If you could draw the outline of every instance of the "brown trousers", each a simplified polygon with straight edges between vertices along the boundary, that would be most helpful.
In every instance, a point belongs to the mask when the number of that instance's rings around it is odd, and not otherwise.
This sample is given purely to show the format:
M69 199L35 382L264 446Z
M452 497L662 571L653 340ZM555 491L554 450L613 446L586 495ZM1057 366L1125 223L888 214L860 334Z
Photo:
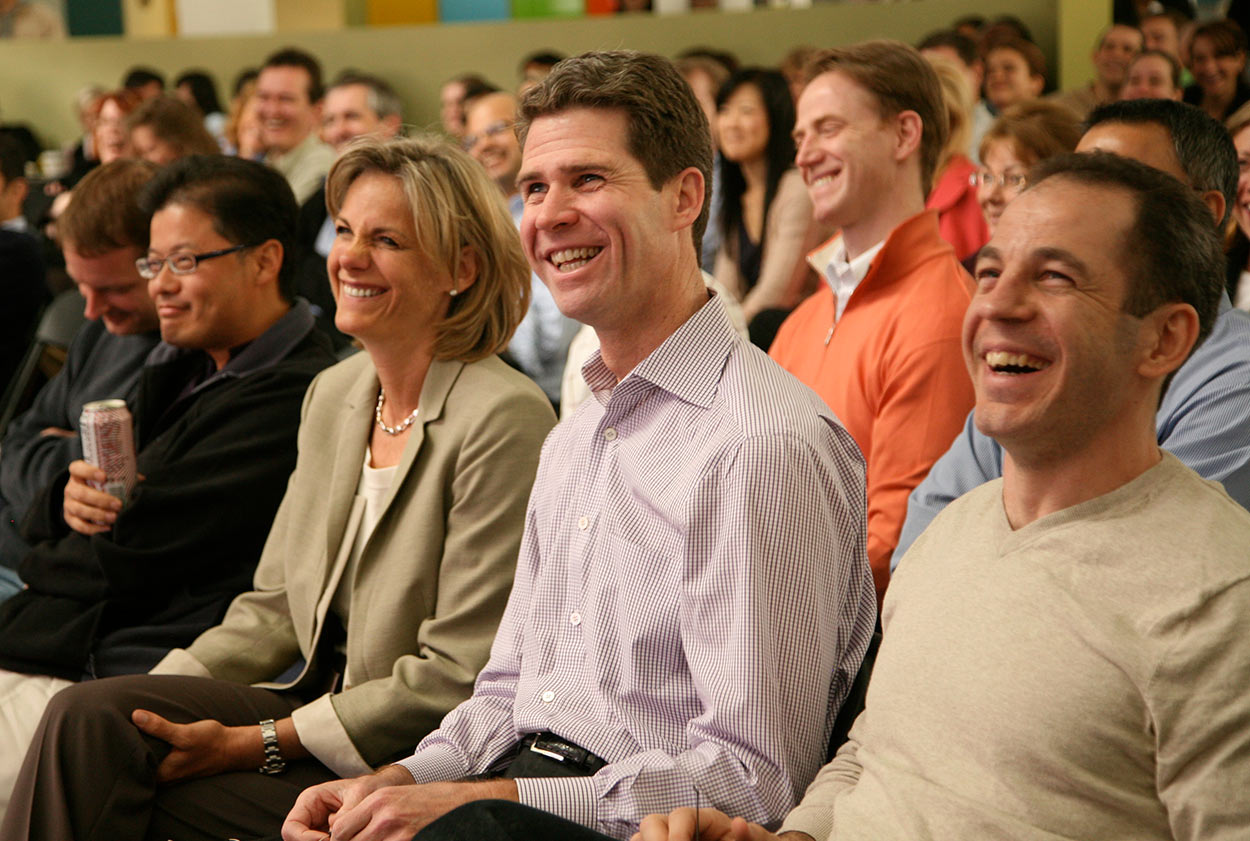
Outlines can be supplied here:
M51 699L22 767L5 820L0 826L0 841L105 841L149 839L189 841L274 837L302 789L338 777L315 759L291 762L284 773L272 777L255 772L236 772L165 786L155 784L155 770L170 748L166 742L142 734L129 719L134 708L146 709L180 724L211 718L227 725L248 725L289 715L302 701L290 694L197 677L138 675L89 681L71 686Z

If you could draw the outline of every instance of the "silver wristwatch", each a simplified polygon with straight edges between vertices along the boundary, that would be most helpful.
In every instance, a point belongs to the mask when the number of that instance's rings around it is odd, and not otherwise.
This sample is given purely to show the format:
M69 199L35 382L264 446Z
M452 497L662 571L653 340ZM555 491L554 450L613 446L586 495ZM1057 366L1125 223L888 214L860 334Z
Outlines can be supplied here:
M279 747L276 725L274 719L267 719L259 722L264 750L265 762L258 770L262 773L272 775L279 774L285 770L286 764L281 755Z

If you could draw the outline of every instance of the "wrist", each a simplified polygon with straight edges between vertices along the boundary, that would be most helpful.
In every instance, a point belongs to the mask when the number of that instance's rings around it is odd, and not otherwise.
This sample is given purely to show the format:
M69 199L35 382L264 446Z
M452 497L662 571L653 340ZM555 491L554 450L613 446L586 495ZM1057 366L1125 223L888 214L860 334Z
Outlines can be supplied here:
M231 764L235 770L255 770L265 763L265 755L263 741L259 724L253 725L238 726L229 728L231 732L233 745L231 754L235 761Z

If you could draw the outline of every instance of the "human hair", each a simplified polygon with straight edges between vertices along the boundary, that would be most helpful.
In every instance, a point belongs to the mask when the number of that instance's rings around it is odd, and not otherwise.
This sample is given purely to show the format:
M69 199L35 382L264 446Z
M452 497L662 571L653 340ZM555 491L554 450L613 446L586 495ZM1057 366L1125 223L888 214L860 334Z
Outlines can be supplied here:
M1241 26L1231 19L1216 19L1199 25L1195 28L1191 37L1191 44L1199 38L1205 38L1211 42L1213 51L1216 56L1233 56L1245 54L1247 50L1247 37Z
M795 121L795 108L785 77L778 71L755 67L743 69L732 75L719 89L716 99L718 109L723 107L730 97L741 88L751 86L757 90L763 103L768 132L768 138L763 153L766 165L764 202L764 222L766 227L769 206L774 198L783 173L794 167L795 145L792 135ZM743 218L742 197L747 187L740 164L721 154L719 168L722 192L719 223L722 234L722 242L737 242L738 230Z
M150 215L139 202L139 193L158 171L155 165L142 160L123 158L94 168L74 188L70 202L58 219L57 228L61 241L83 256L94 257L126 247L146 249L149 239Z
M25 171L26 155L21 143L11 135L0 133L0 178L5 182L11 182L25 177Z
M819 48L808 44L801 44L789 50L778 64L778 69L787 77L793 76L801 78L808 62L819 52Z
M1103 47L1108 36L1117 29L1125 29L1133 32L1138 35L1140 45L1142 36L1141 30L1136 26L1128 23L1118 22L1113 22L1101 31L1095 41L1093 46L1096 51Z
M933 54L924 56L936 72L941 88L949 126L948 138L935 171L941 172L954 155L966 153L971 142L973 126L973 92L965 71L956 60L942 54Z
M992 43L985 51L986 57L995 50L1005 49L1013 51L1020 55L1026 62L1031 76L1039 76L1045 81L1047 77L1045 57L1038 46L1030 41L1017 38L1004 38Z
M324 94L322 71L319 61L309 53L294 47L286 47L275 52L268 56L262 66L261 70L280 67L293 67L302 69L308 74L308 86L307 91L309 102L314 103L320 102Z
M939 49L945 48L954 51L965 65L972 66L981 60L976 43L973 39L953 29L936 31L929 34L916 44L916 49L920 51Z
M114 102L125 117L132 112L141 104L142 100L132 89L122 88L117 90L106 92L97 99L94 109L97 116L106 103Z
M275 170L257 162L218 154L187 156L163 167L142 191L139 202L149 217L165 207L177 204L194 208L211 218L214 231L235 245L256 245L275 239L282 246L283 256L278 279L278 291L285 300L293 302L295 294L295 252L298 206L285 178Z
M249 68L245 68L239 72L234 81L232 87L232 99L237 98L250 86L254 88L255 83L259 76L259 69L253 67Z
M1030 191L1051 179L1064 179L1080 184L1126 191L1134 197L1135 219L1121 247L1129 284L1122 310L1135 317L1143 317L1166 303L1180 302L1193 306L1199 318L1199 333L1195 348L1209 335L1217 318L1225 277L1225 262L1217 229L1211 223L1210 211L1197 194L1172 176L1141 162L1106 152L1058 155L1040 163L1030 174Z
M673 60L673 64L682 77L688 79L691 74L699 72L705 73L712 82L712 87L717 90L730 78L731 74L722 63L703 56L690 56Z
M979 155L983 160L993 142L1007 141L1012 145L1014 156L1028 167L1054 156L1074 151L1083 133L1083 127L1078 117L1070 108L1055 101L1039 99L1023 102L1006 108L984 134L979 147Z
M530 293L530 270L520 248L517 230L499 195L499 188L481 166L453 143L424 133L415 137L384 141L376 138L358 138L331 167L326 186L327 206L332 218L338 215L351 184L365 173L378 173L398 179L411 208L421 254L455 278L464 248L471 248L478 261L477 281L452 298L446 318L436 327L435 357L470 362L503 351L528 308Z
M129 90L145 87L146 85L156 83L164 90L165 84L165 77L158 71L148 66L135 66L127 71L122 82L122 87Z
M328 90L355 85L364 87L367 91L367 104L380 120L391 116L402 117L402 105L401 100L389 83L379 77L352 69L341 72L330 85Z
M714 61L723 66L730 76L739 69L740 63L736 55L731 52L704 46L694 46L684 50L677 55L677 59L699 57Z
M503 92L500 88L484 80L477 79L463 84L463 94L460 99L462 111L467 114L468 107L474 101L491 94Z
M873 95L882 119L890 119L906 111L912 111L920 117L922 128L919 156L922 192L927 196L931 189L939 161L947 143L949 127L941 85L932 67L917 50L902 42L887 40L873 40L845 47L822 51L809 62L806 73L808 82L825 73L837 71L845 74L853 81Z
M1148 22L1157 19L1163 19L1169 21L1172 25L1178 36L1185 25L1192 20L1178 9L1170 8L1165 8L1157 12L1148 13L1140 17L1139 22L1139 28Z
M1216 120L1195 106L1171 100L1153 99L1117 101L1098 107L1086 118L1085 131L1103 123L1150 124L1160 125L1168 131L1180 167L1186 173L1191 187L1200 192L1217 190L1224 196L1226 209L1221 228L1227 221L1235 201L1239 174L1236 151L1226 129Z
M996 17L985 26L982 36L985 44L984 50L995 45L1002 39L1017 39L1032 43L1036 43L1031 31L1023 20L1016 16L1008 14L1004 14Z
M987 25L987 20L985 16L975 13L971 13L959 17L952 22L951 27L954 31L966 27L972 28L979 31Z
M186 85L190 93L191 97L202 114L206 115L222 111L215 84L212 78L207 72L200 70L190 70L182 73L175 80L175 89Z
M126 118L127 131L132 132L136 127L147 126L158 139L170 145L179 157L194 154L212 155L220 152L217 142L207 130L199 113L175 97L163 95L146 101Z
M577 108L618 110L627 120L625 143L628 153L641 164L653 188L658 190L684 170L694 167L702 174L704 185L704 205L691 230L695 254L698 255L710 208L712 152L709 123L691 88L669 60L657 55L632 51L590 52L564 60L541 82L523 95L518 110L517 133L523 147L531 123L537 118Z
M1155 49L1143 49L1134 58L1130 63L1130 68L1140 60L1147 57L1156 57L1165 61L1169 68L1170 77L1173 88L1181 89L1182 70L1181 66L1175 57L1165 52Z
M541 50L530 53L523 57L518 66L518 71L523 73L526 68L531 65L538 65L550 69L566 57L562 54L549 50Z

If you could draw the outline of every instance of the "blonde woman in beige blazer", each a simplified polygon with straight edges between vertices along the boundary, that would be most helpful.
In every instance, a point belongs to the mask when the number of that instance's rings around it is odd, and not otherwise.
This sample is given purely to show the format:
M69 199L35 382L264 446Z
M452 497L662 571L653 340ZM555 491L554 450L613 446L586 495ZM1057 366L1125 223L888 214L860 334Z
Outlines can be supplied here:
M527 500L543 439L556 419L541 389L493 355L505 347L528 302L529 276L515 229L493 183L465 153L442 141L425 138L354 146L338 160L327 182L327 202L339 232L327 263L341 330L357 338L365 350L321 374L307 392L299 435L299 458L255 575L255 589L235 599L221 624L165 658L150 675L90 682L54 699L24 765L5 829L25 837L208 838L274 836L302 788L321 781L360 774L405 754L471 691L475 676L484 663L510 589Z

